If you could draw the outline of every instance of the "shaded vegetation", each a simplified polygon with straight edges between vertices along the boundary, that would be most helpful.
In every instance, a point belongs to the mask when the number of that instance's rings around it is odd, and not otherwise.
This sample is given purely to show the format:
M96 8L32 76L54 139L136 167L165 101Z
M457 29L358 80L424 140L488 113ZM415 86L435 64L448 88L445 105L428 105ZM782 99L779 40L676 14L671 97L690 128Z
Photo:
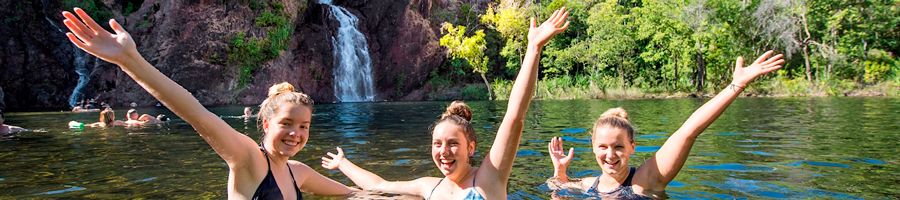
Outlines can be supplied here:
M227 52L229 63L238 67L237 72L237 79L238 83L236 89L241 89L247 86L252 80L253 76L260 64L278 57L282 51L288 48L290 37L293 34L294 28L284 10L284 6L278 3L272 3L271 6L265 2L252 1L249 6L255 10L262 10L261 14L255 18L255 26L266 31L265 36L252 36L240 31L230 39L229 46Z

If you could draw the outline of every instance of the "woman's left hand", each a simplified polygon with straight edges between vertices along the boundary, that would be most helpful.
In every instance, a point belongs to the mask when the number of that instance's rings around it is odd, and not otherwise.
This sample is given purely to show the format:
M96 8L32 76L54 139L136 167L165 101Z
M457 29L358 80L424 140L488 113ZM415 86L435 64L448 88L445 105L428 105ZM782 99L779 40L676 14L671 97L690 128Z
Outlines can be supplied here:
M782 58L784 56L781 54L776 55L770 58L770 57L774 52L771 50L765 53L755 60L751 65L747 67L743 67L743 58L738 56L733 74L733 79L732 83L739 87L743 88L756 78L762 75L781 68L784 61Z
M340 147L336 147L337 153L337 154L332 153L327 151L327 155L331 157L332 158L322 157L322 167L329 169L334 170L339 168L341 163L345 160L343 151Z

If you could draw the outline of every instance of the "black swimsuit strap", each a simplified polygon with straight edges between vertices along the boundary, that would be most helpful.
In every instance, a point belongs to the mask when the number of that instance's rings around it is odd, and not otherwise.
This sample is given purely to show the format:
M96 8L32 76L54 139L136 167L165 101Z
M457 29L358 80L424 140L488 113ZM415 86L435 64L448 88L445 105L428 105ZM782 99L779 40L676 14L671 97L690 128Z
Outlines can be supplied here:
M291 174L291 179L294 186L296 192L298 196L299 196L302 198L299 188L294 178L290 165L288 163L288 168L290 176ZM272 173L271 170L271 168L269 162L268 154L263 146L260 146L260 150L263 152L265 159L266 157L268 172L266 173Z
M438 183L434 186L431 192L429 193L428 198L430 199L431 196L432 198L433 193L435 190L446 177L445 178L441 178Z
M629 174L626 179L621 185L620 187L623 186L631 186L632 184L632 179L636 170L636 168L632 167L630 167L629 172ZM602 174L598 176L597 177L590 188L592 188L596 189L598 185L599 181L602 176Z
M631 186L632 184L632 180L636 170L636 168L632 167L631 167L629 171L629 174L626 179L622 185L625 186Z
M271 168L269 162L270 162L268 156L267 152L265 151L264 147L260 146L260 149L264 155L264 156L266 159L267 167L268 171L271 171Z
M290 165L288 165L289 172L291 176L292 182L296 191L299 196L300 194L299 188L294 178L294 176L291 169Z

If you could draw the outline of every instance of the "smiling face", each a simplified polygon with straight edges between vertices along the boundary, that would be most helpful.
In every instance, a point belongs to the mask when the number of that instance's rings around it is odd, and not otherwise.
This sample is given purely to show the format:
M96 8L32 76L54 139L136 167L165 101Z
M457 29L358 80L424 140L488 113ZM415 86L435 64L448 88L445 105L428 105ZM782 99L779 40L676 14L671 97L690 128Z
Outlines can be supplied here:
M292 103L284 103L276 109L272 117L263 120L263 127L265 134L263 138L263 144L265 148L275 155L281 156L292 157L304 147L308 139L311 121L311 116L312 109L308 106L300 105Z
M630 139L627 131L619 128L614 128L605 126L596 128L592 137L592 148L597 162L605 174L614 175L621 173L628 173L628 161L630 157L635 151L635 143Z
M434 127L432 134L432 139L431 152L433 160L440 171L446 176L455 176L464 175L459 172L461 167L468 167L469 163L469 158L474 155L475 147L475 142L470 142L465 135L464 128L449 122L443 122Z

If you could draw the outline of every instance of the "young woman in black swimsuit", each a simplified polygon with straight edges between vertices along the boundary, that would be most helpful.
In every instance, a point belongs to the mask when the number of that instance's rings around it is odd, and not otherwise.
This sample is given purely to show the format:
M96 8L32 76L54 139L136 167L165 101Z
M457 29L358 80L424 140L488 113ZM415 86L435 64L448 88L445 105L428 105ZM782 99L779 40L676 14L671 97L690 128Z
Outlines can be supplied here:
M134 41L121 25L114 20L108 21L115 33L106 31L82 10L75 7L75 14L63 11L64 23L71 32L66 34L72 43L81 49L99 58L117 65L146 90L176 114L190 124L229 166L228 187L228 199L301 199L301 191L325 195L347 195L351 189L318 173L303 163L288 159L300 151L308 140L313 107L313 101L302 93L295 92L292 85L285 83L277 84L270 89L268 97L262 104L259 116L264 132L261 144L235 130L221 119L206 109L185 89L161 73L139 54Z
M547 183L552 187L573 188L606 199L659 199L666 198L665 188L677 175L683 166L696 139L705 129L721 115L724 111L739 95L742 90L755 78L780 68L784 61L781 54L772 56L773 52L769 51L758 58L749 67L744 67L743 58L738 57L734 70L732 83L727 86L717 95L695 111L679 129L672 134L654 155L637 168L629 167L628 162L635 151L636 145L634 141L635 130L628 119L626 111L620 107L607 110L596 122L591 133L591 143L596 162L602 170L602 176L585 178L580 181L570 181L565 171L573 157L574 149L570 149L567 156L563 148L563 142L559 137L551 139L548 148L553 165L555 177L550 179Z

